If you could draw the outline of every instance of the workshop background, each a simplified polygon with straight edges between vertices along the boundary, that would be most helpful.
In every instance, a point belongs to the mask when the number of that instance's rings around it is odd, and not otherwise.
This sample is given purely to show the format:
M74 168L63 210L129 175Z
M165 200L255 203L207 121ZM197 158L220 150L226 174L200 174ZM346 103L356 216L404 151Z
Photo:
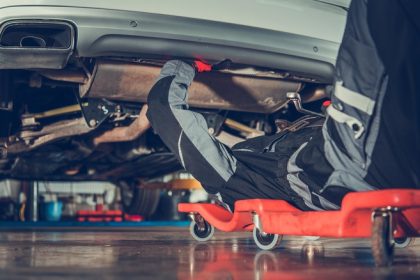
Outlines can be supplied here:
M408 128L403 140L415 144L419 130L418 119L410 120L404 114L418 114L418 93L407 90L419 81L420 49L406 46L420 46L420 0L118 0L0 0L0 279L142 279L255 280L286 279L420 279L420 192L418 184L394 187L410 189L373 190L362 176L373 157L365 149L373 140L383 97L370 88L376 86L384 93L388 80L371 38L367 35L368 3L376 3L378 10L389 8L376 18L393 28L377 26L380 39L391 41L401 50L391 52L390 59L400 59L392 73L407 82L402 83L401 99L387 103L392 114L384 114L393 125L384 125L391 140L395 130ZM386 148L374 156L388 152L402 161L377 161L404 179L418 178L418 162L409 165L400 150L410 151L410 146L392 142L399 150ZM337 80L337 68L353 69L348 79L370 93L365 95ZM308 160L308 169L300 168L297 155L307 147L304 160ZM352 3L358 3L360 15L349 17ZM347 28L350 36L343 40L348 17L355 23ZM207 194L198 178L215 194ZM328 151L337 156L334 162L327 158ZM403 39L390 40L392 31ZM337 64L340 46L343 60ZM413 176L402 176L401 169ZM335 86L340 94L332 95ZM182 95L188 87L188 98ZM230 148L247 141L237 149Z

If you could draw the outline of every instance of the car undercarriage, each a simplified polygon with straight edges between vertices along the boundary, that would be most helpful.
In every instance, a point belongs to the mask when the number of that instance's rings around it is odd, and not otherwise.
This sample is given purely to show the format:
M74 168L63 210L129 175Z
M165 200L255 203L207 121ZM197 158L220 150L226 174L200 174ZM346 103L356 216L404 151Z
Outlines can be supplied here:
M2 127L1 131L2 149L1 175L20 179L41 178L59 180L84 180L88 179L101 180L117 179L123 177L133 177L136 173L145 178L161 175L171 170L179 169L177 162L167 151L156 135L147 130L145 114L141 114L141 108L146 103L148 93L159 73L160 66L164 61L151 60L131 61L115 59L88 61L88 64L78 61L62 70L1 70L4 92L8 95L2 95ZM304 101L311 101L323 99L326 87L322 84L305 83L298 79L284 78L287 73L277 73L271 70L258 70L243 66L229 66L229 68L216 73L202 74L191 87L189 102L190 106L203 113L206 117L211 133L226 139L226 144L231 145L245 138L278 132L276 123L288 118L288 105L287 92L300 92ZM156 165L156 168L141 171L141 166ZM35 167L34 163L44 159L45 165Z
M0 178L13 178L21 180L93 180L118 181L129 178L150 179L183 169L149 126L145 114L148 93L157 77L163 64L170 59L199 60L214 64L223 64L218 70L199 75L190 88L189 104L191 108L203 114L207 121L210 132L229 147L247 138L276 133L298 117L301 104L319 112L321 103L332 81L333 65L338 48L346 13L345 8L319 2L304 7L319 18L312 30L333 22L340 28L330 29L316 37L266 28L170 15L118 10L78 5L72 7L45 1L39 6L24 5L4 5L0 10ZM42 8L48 6L48 13Z

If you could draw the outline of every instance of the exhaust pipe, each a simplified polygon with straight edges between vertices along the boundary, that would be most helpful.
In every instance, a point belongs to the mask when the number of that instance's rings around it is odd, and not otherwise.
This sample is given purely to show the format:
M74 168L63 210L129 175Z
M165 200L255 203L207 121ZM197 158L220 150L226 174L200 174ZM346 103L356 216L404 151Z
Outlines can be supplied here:
M46 41L42 38L34 36L26 36L21 38L20 43L19 42L20 47L31 48L45 48L47 45Z
M1 60L0 69L63 69L66 65L73 52L75 44L75 31L72 24L64 21L28 20L13 20L5 22L0 26L0 54Z

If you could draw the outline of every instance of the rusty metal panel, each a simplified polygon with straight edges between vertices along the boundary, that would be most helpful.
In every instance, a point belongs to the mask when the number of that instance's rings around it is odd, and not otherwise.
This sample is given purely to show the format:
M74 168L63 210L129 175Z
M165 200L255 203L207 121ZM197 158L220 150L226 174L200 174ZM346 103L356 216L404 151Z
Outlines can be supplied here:
M287 100L286 95L289 92L295 92L299 91L301 87L301 83L286 80L254 76L236 75L211 72L213 73L202 73L196 77L189 90L189 98L188 102L192 107L242 111L264 113L270 113L274 112L286 104ZM82 97L99 98L106 98L111 100L115 100L139 102L146 102L148 93L154 84L160 72L160 67L155 66L107 60L99 60L96 65L91 78L87 84L80 86L80 93Z

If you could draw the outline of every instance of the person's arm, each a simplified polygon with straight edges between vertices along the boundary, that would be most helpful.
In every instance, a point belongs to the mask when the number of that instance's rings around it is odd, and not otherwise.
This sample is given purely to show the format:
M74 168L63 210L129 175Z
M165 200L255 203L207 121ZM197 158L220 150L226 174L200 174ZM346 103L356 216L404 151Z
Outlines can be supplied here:
M179 160L183 167L202 183L206 190L212 193L216 193L220 191L236 170L236 160L231 154L230 150L211 135L208 131L208 126L206 120L201 114L188 110L187 97L188 99L188 88L191 84L194 78L196 72L204 71L200 63L191 64L177 60L172 60L165 64L156 83L149 93L148 100L149 109L147 115L154 130L170 150ZM209 70L212 68L208 67L204 70Z
M103 143L111 143L132 141L139 138L141 136L150 128L150 123L146 117L146 113L148 109L148 105L143 105L143 106L136 120L134 120L132 124L126 127L115 127L114 129L107 131L100 135L94 138L93 142L95 146L99 145Z

